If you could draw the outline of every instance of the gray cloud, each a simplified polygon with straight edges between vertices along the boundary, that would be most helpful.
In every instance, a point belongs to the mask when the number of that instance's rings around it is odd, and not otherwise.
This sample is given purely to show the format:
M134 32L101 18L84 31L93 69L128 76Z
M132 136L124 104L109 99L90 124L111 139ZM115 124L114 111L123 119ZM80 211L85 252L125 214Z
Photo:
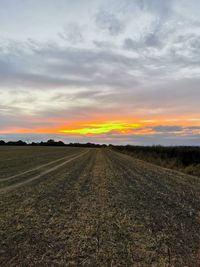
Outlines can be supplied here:
M128 50L135 50L139 48L139 43L130 38L125 38L124 42L123 47L124 48Z
M59 33L58 34L62 40L67 41L72 44L74 45L77 44L84 42L83 32L83 28L78 24L74 22L72 22L65 26L63 31Z
M156 35L156 34L151 33L145 37L145 45L151 47L159 47L160 45L161 44L159 39Z
M96 16L96 23L97 25L100 29L108 31L109 34L113 36L120 34L123 30L124 29L124 25L122 21L119 19L118 19L116 15L108 12L108 11L103 10L99 10L99 11Z
M168 133L179 132L183 130L183 127L179 126L155 126L157 127L153 127L153 130L157 131L155 132L164 133Z
M5 64L4 56L0 55L0 68L1 86L25 86L41 88L46 87L75 86L101 86L103 85L120 87L119 86L126 86L127 80L131 80L131 84L135 84L137 79L136 77L132 77L124 71L130 66L134 66L135 62L124 55L118 55L110 51L97 51L93 50L68 48L67 50L58 46L49 46L45 47L37 47L37 49L29 47L31 53L23 53L18 57L14 51L18 51L18 47L7 54L7 64ZM127 79L122 79L124 74ZM43 59L41 62L41 56Z
M67 49L53 45L32 47L28 45L29 53L21 51L21 53L15 52L14 45L11 52L7 53L7 64L4 69L5 56L3 54L0 66L1 88L1 92L5 91L5 86L9 88L7 96L11 101L4 102L3 109L8 109L12 112L24 112L28 110L46 117L53 115L66 117L67 112L68 118L74 114L78 119L78 114L82 114L83 110L89 114L93 112L102 113L101 106L104 105L104 110L112 114L118 113L120 106L124 115L131 114L134 109L134 115L147 117L163 115L167 114L172 117L173 114L180 115L184 113L191 114L198 114L199 108L199 78L188 78L175 80L171 77L178 67L178 63L170 62L172 58L165 61L161 58L149 57L138 60L122 54L118 54L112 51L80 49L69 48ZM48 90L55 90L47 95L41 94L38 89L43 89ZM49 105L41 104L41 96L48 101ZM20 96L12 98L18 90L20 92ZM31 91L25 87L37 89L36 91ZM158 66L165 64L167 65L159 69ZM155 65L154 69L147 65ZM16 52L20 48L16 45ZM71 103L75 103L72 108ZM154 80L150 79L153 75ZM79 92L73 91L79 89ZM95 107L91 104L94 103Z
M166 1L154 0L142 0L140 5L143 10L146 9L155 14L158 14L159 16L162 20L171 15L172 11L172 7L173 1L171 0Z

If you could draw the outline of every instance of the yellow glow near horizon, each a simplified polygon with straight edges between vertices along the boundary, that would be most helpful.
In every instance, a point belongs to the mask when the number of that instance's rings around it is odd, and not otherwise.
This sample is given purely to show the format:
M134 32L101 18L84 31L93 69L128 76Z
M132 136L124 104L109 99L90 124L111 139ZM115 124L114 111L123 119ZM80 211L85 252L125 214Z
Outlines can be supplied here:
M117 134L122 135L132 134L133 135L143 135L156 134L159 132L154 129L155 126L179 126L184 128L197 126L198 128L200 125L200 117L186 117L168 118L170 117L154 118L124 118L118 116L118 119L112 118L108 119L106 118L96 119L91 121L77 120L67 122L63 119L56 122L53 127L50 127L52 120L49 121L50 125L47 127L42 128L40 127L22 127L8 127L4 129L0 129L0 134L54 134L83 135L103 135L107 133L113 133L113 135ZM38 120L38 124L42 125L41 124L41 120ZM37 121L34 121L35 126ZM193 128L193 133L195 131ZM195 134L198 130L197 128ZM191 132L192 128L190 128Z
M140 124L132 124L126 123L115 122L111 123L94 123L88 124L76 129L65 129L59 130L60 133L73 134L79 134L83 135L92 134L100 134L116 131L123 133L128 131L132 129L140 128Z

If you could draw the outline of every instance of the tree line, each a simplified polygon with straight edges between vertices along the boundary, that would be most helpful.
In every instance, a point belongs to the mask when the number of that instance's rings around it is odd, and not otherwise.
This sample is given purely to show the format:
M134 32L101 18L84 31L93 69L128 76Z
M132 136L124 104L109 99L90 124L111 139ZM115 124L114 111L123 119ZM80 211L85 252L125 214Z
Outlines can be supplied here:
M66 144L62 141L56 141L52 139L47 140L49 141L34 142L28 143L24 141L20 140L16 141L8 141L0 140L0 146L5 146L3 145L12 146L60 146L77 147L96 147L94 148L100 147L104 147L108 146L104 144L103 145L91 143L90 142L86 143L72 143Z

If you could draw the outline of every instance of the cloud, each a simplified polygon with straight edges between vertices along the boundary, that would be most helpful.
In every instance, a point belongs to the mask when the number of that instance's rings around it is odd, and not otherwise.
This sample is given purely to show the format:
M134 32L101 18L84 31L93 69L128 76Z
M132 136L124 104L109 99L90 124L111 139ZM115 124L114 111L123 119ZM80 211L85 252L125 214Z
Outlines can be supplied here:
M65 41L67 41L72 44L74 45L85 42L84 41L83 32L83 27L82 27L78 24L74 22L70 22L72 23L68 23L67 26L65 26L63 31L58 33L59 37Z
M118 35L119 34L123 31L124 27L124 25L122 21L114 14L104 10L99 10L99 11L96 16L96 25L101 29L106 31L112 36Z
M145 45L151 47L159 47L160 43L160 41L156 35L152 33L150 33L150 34L146 36L145 41Z
M100 113L103 104L105 111L118 114L120 106L122 114L141 116L157 116L166 114L170 115L187 113L189 115L198 113L199 85L199 78L193 76L194 68L190 67L190 71L187 71L188 78L183 79L182 77L185 66L184 62L171 58L166 59L161 57L149 56L141 58L137 55L130 56L112 50L96 49L88 49L68 47L61 46L57 44L44 44L27 42L20 44L12 44L12 50L8 45L6 55L2 53L0 56L0 74L1 80L0 87L2 108L20 113L49 114L60 114L61 117L66 114L81 113L87 111ZM22 45L23 49L19 50Z
M159 15L159 16L162 20L171 15L173 9L172 8L173 1L171 0L166 1L154 0L142 0L141 3L142 1L141 7L143 10L146 9L151 12L155 14Z
M124 42L123 47L124 48L128 50L135 50L139 48L139 43L130 38L125 38Z
M157 132L162 133L166 133L181 132L183 129L183 127L179 126L155 126L157 127L153 127L153 131L154 130Z
M114 0L90 1L83 4L80 0L72 2L68 1L61 1L57 4L53 1L46 1L22 2L17 0L20 5L20 9L9 1L0 2L1 13L0 20L0 84L0 125L2 129L9 126L32 127L32 120L40 126L41 120L55 126L54 121L81 122L86 119L95 121L101 118L101 122L118 118L139 119L174 118L185 118L181 125L174 122L175 127L183 127L178 133L198 135L198 129L184 128L187 124L186 119L197 119L199 112L200 53L199 30L200 20L198 16L193 16L197 2L193 0L189 4L184 0L181 4L177 1L142 0ZM154 131L160 136L172 138L176 129L171 128L173 123L158 123ZM196 127L199 122L193 121L189 126ZM113 136L104 138L117 138Z

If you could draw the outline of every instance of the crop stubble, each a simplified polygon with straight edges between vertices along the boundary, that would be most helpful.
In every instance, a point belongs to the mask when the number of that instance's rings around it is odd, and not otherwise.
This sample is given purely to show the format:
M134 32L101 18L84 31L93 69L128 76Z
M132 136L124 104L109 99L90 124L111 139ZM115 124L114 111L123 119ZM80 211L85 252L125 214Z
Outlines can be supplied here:
M194 177L171 171L133 159L125 155L106 149L91 149L89 152L41 178L26 185L0 195L1 203L1 213L0 218L1 230L0 234L1 242L0 266L129 266L181 266L196 266L199 243L199 224L198 220L200 201L200 193L199 180Z

